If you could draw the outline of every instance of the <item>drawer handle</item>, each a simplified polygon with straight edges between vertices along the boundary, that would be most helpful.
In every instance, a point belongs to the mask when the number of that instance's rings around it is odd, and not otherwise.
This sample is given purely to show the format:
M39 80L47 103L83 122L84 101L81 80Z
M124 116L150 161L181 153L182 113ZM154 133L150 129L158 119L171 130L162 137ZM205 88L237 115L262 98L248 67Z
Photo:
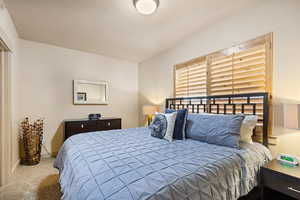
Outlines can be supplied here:
M81 128L84 128L84 126L85 125L81 124Z
M111 124L112 123L108 122L108 126L111 126Z
M295 189L292 187L288 187L288 190L295 192L300 194L300 190Z

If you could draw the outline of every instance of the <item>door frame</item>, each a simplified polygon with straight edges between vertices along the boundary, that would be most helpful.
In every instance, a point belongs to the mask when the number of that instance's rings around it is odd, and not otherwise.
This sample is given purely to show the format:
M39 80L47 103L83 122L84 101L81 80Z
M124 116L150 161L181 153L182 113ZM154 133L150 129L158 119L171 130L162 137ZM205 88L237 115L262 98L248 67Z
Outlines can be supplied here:
M11 78L10 55L10 50L0 37L0 186L7 184L9 180L11 173L12 138L12 134L11 111Z

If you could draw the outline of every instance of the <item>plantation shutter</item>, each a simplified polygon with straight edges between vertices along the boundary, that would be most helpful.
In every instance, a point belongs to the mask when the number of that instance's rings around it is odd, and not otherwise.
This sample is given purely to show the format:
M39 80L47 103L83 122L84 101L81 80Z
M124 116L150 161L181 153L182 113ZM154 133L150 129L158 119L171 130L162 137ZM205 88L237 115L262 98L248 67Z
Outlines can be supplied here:
M182 97L205 96L207 95L207 66L206 59L204 58L199 58L197 59L189 62L182 65L178 65L175 72L175 96L178 97Z
M254 47L243 50L239 50L232 54L227 56L214 56L214 55L210 57L210 76L209 80L210 86L210 95L235 94L249 93L258 92L266 92L267 90L266 76L267 68L266 64L267 52L266 50L267 46L266 44L262 44Z
M236 46L201 57L185 63L181 64L175 66L175 83L174 85L175 97L188 97L195 96L218 95L238 94L264 92L271 93L272 62L271 39L271 34L268 34Z

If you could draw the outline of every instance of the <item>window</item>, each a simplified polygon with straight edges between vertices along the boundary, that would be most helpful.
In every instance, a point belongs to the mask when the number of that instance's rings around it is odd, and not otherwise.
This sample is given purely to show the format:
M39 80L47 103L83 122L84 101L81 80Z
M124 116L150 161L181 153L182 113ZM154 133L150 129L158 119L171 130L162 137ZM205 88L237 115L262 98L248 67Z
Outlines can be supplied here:
M187 97L200 96L217 95L236 94L260 92L267 92L271 95L272 77L272 35L271 33L239 45L204 56L195 59L175 66L174 89L175 97Z

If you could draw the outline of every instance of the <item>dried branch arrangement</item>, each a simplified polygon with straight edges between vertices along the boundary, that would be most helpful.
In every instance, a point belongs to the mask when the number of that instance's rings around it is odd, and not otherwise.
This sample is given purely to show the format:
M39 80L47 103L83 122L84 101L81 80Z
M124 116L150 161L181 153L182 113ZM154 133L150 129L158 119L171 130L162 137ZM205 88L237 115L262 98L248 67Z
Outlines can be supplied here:
M32 123L31 124L28 118L24 118L26 119L21 122L21 141L23 142L24 152L24 159L22 160L22 164L29 165L35 165L39 163L40 161L43 136L43 132L44 122L42 119L38 119Z

